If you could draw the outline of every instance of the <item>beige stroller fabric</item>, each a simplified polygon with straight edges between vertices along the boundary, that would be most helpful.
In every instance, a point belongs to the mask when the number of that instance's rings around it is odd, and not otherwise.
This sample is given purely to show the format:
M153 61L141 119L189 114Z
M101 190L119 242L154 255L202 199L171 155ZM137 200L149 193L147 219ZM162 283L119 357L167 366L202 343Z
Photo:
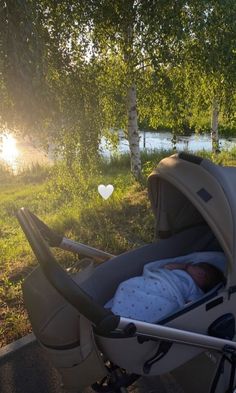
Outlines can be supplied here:
M195 226L205 221L209 225L223 249L229 261L229 267L231 271L230 279L228 285L236 280L236 275L235 268L233 263L235 254L235 240L236 202L235 194L236 186L236 168L222 167L214 164L210 161L206 159L202 159L197 157L195 162L188 154L180 153L164 159L159 164L156 170L152 172L148 179L149 193L152 206L158 225L157 235L160 237L168 237L186 228Z

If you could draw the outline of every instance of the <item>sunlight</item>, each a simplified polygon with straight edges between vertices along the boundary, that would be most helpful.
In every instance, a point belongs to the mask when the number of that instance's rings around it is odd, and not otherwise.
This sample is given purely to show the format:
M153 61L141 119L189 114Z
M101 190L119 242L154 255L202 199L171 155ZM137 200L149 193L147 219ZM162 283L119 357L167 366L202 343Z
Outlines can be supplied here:
M0 159L4 160L6 163L12 166L14 166L16 160L19 155L19 152L16 146L16 140L12 135L8 134L9 135L5 135L1 136L0 143Z

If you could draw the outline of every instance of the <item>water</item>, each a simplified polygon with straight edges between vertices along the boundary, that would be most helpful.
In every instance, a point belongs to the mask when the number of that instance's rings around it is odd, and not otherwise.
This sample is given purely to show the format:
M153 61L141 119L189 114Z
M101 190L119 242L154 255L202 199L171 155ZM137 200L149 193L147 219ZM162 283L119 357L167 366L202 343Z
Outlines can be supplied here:
M10 134L0 137L0 160L1 160L10 166L15 173L34 164L51 164L53 160L51 155L47 154L35 146L28 140L15 137ZM160 150L169 150L173 148L172 139L172 134L169 132L148 132L140 131L140 150L146 149L147 151ZM211 151L211 140L210 135L192 135L190 136L181 136L177 137L176 146L177 151L189 151L194 153L199 150ZM129 145L122 132L120 132L119 145L118 143L117 152L121 153L125 153L129 152ZM236 145L236 138L232 138L229 140L222 138L220 141L220 149L230 149ZM112 149L107 147L106 139L102 138L100 146L102 153L105 157L110 157L112 154Z
M28 168L36 164L44 165L45 164L50 164L53 162L48 155L39 148L33 145L29 140L25 139L20 139L15 137L11 134L6 134L2 136L0 134L0 160L12 169L14 173L16 173L25 168Z
M140 149L142 150L146 149L147 151L160 150L169 150L173 149L172 136L171 132L152 132L142 131L140 134ZM195 153L200 150L212 151L212 146L211 139L210 135L198 135L194 134L189 136L178 136L176 143L176 151L187 151ZM231 138L229 141L224 138L220 138L220 149L230 149L236 146L236 138ZM129 152L129 146L128 142L121 133L118 147L117 151L121 153ZM104 155L108 157L111 155L111 151L106 146L106 142L104 138L101 143L102 151Z

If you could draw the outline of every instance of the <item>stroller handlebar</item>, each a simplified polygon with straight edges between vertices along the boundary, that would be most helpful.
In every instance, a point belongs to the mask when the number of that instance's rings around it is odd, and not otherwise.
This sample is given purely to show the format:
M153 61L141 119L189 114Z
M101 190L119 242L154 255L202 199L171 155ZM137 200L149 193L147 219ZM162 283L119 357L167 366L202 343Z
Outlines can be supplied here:
M58 263L43 238L39 230L35 221L32 217L32 213L26 208L21 208L17 213L17 218L36 257L46 277L55 289L75 308L85 317L91 321L98 331L102 334L107 334L116 329L119 324L120 317L113 314L110 310L106 309L101 305L95 302L66 272Z
M34 214L27 209L32 221L34 221L35 224L44 240L51 246L49 247L59 247L63 240L63 236L56 233ZM21 208L25 211L27 210L25 208Z
M86 245L71 240L57 233L48 226L34 214L29 211L31 217L43 238L47 243L51 247L56 247L79 254L83 256L92 258L98 261L103 261L114 257L114 255L108 253Z

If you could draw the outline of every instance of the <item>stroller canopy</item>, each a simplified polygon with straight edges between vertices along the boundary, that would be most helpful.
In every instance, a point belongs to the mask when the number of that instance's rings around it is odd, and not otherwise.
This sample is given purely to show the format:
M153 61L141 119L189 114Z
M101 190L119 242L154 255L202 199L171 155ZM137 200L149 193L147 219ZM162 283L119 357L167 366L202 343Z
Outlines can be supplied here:
M162 238L170 236L187 228L206 222L213 232L229 260L229 269L236 277L235 269L233 263L235 255L235 232L236 210L236 168L232 167L224 167L214 164L207 159L202 158L185 153L180 153L171 156L160 161L157 167L151 174L148 179L149 196L156 219L157 229L157 235Z

